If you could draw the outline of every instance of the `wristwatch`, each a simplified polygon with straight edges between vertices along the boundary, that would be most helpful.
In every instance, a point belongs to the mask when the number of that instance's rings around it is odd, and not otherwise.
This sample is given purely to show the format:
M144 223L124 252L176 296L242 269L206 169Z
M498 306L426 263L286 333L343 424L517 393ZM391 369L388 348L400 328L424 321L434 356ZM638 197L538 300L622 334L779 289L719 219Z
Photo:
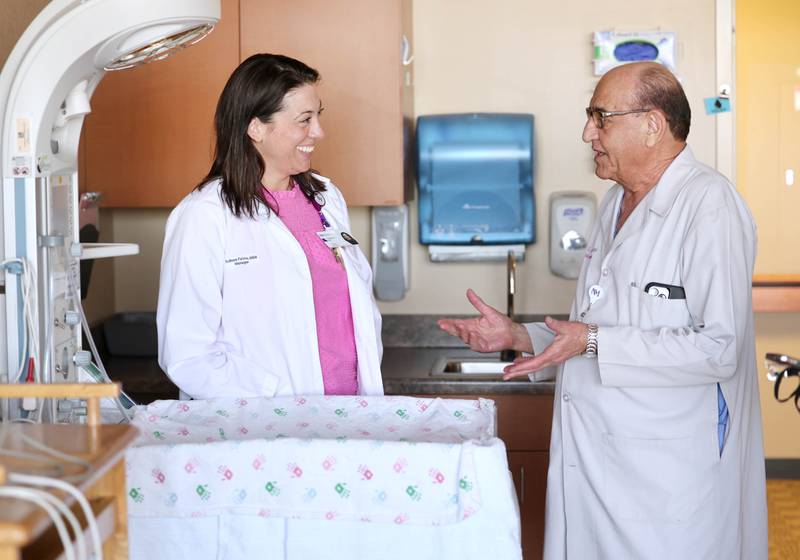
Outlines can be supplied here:
M596 358L598 353L598 326L595 324L587 324L588 329L587 338L587 342L585 350L583 354L585 357L592 358Z

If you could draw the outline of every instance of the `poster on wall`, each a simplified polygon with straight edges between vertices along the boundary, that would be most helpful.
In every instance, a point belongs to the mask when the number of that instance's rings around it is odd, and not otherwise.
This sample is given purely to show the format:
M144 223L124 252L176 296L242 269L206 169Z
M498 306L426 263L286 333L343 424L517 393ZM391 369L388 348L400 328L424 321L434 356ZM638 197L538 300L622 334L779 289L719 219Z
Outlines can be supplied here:
M608 30L594 32L594 74L599 77L614 67L630 62L641 61L652 61L661 63L675 73L676 51L676 33L667 31L624 31Z

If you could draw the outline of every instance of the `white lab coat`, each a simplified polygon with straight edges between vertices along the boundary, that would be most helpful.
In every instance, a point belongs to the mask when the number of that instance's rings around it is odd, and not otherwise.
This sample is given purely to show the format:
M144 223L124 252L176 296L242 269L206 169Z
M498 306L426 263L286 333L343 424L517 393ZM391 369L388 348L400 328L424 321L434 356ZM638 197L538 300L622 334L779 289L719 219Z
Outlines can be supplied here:
M693 559L756 560L767 559L767 525L763 445L756 368L751 288L755 249L755 228L747 207L724 176L696 161L688 145L666 171L656 187L641 201L614 239L615 208L623 189L617 184L604 197L579 277L570 319L598 324L598 358L574 357L561 366L556 383L547 491L545 560ZM717 431L717 382L721 386L730 414L724 450L720 458ZM650 281L684 287L686 299L664 299L645 294L644 288ZM527 325L537 352L550 343L553 334L540 323ZM597 284L604 295L590 307L588 289Z
M319 355L311 277L306 255L292 233L276 215L262 208L255 219L234 216L220 198L219 180L187 195L168 218L162 259L158 311L159 364L181 390L194 398L324 394L324 388ZM342 248L349 288L357 352L359 394L383 395L381 373L381 317L371 293L372 271L359 246ZM332 227L350 232L347 208L341 193L327 178L319 177L325 184L323 213Z

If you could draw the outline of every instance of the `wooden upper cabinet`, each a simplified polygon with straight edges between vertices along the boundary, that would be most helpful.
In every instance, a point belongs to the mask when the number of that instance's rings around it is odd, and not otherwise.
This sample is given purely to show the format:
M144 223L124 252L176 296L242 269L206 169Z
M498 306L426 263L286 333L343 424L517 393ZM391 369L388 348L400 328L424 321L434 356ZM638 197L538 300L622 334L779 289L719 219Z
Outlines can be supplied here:
M91 99L92 111L85 120L80 155L81 191L98 191L103 193L102 205L108 207L173 207L208 173L213 153L213 117L219 95L230 74L239 63L239 0L222 0L222 18L211 34L198 43L161 61L124 71L108 73L101 82Z
M319 71L321 75L319 91L325 110L321 118L325 136L316 148L312 164L321 174L330 178L343 192L349 205L396 205L406 201L406 183L410 178L407 162L410 124L412 115L411 66L402 66L401 42L404 31L410 41L410 0L295 0L290 3L279 0L241 0L241 60L253 54L265 52L287 55L298 59Z

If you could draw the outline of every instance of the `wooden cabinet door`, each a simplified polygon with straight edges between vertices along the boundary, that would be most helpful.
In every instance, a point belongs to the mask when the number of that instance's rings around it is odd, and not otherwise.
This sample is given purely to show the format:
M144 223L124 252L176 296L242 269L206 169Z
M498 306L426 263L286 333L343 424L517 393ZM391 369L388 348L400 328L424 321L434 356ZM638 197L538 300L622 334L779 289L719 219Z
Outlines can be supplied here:
M239 63L239 0L222 0L222 19L213 31L199 43L164 60L128 70L108 73L100 83L91 100L92 111L85 120L80 154L81 191L98 191L103 193L102 205L106 207L173 207L208 173L213 155L213 117L219 95L230 74Z
M494 400L497 412L497 429L498 437L504 441L508 451L548 451L550 442L553 404L553 395L493 395L485 397Z
M321 74L320 93L324 109L322 125L326 135L316 148L312 165L323 175L329 177L343 192L349 205L395 205L404 202L404 125L403 120L404 72L401 62L401 44L404 10L411 4L406 0L298 0L288 3L278 0L241 0L241 60L255 53L266 52L291 56L318 70Z
M546 483L549 460L549 452L509 451L508 456L509 468L512 474L520 508L521 522L521 540L524 560L538 560L542 558L544 539L544 526Z
M553 395L540 395L486 395L482 397L494 400L496 407L498 436L506 444L508 465L515 487L520 508L521 524L521 542L524 560L538 560L543 557L545 501L549 460L549 447L552 419ZM476 399L478 395L447 395L447 398L464 399ZM417 395L425 398L429 398L443 395Z

